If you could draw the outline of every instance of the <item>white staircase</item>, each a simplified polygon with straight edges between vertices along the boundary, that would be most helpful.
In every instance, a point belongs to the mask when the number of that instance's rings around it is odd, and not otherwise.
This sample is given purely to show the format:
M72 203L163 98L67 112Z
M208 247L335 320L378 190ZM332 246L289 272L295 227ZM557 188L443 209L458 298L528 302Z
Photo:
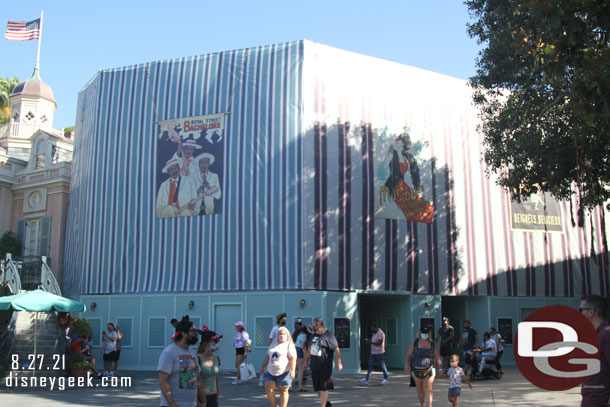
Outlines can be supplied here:
M36 376L64 376L64 366L63 361L65 350L65 341L60 340L61 336L61 329L57 326L55 313L39 312L35 329L36 312L18 311L15 336L9 369L5 374L5 376L12 372L13 376L29 375L33 374L32 370L27 368L33 360L36 360ZM34 351L36 343L36 353Z

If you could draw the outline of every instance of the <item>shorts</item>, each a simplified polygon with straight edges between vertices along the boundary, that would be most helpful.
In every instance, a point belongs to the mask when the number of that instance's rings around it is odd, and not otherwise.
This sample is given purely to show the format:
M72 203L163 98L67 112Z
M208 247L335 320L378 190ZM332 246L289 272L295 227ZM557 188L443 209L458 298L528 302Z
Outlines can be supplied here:
M277 386L284 387L288 387L292 384L292 380L290 377L290 371L288 371L280 375L276 376L271 375L268 371L265 371L264 376L264 381L267 382L274 382Z
M304 352L302 348L297 347L296 349L297 355L297 359L303 359L304 357Z
M211 395L206 395L206 407L218 407L218 394L209 394Z
M423 379L430 378L434 378L436 373L435 368L432 368L426 375L422 377L418 377L418 376L415 369L412 369L411 374L412 377L414 378Z
M311 372L313 387L314 391L326 391L334 389L334 384L332 376L332 371L327 371Z
M440 356L451 356L452 346L450 343L448 344L442 344L440 348Z
M117 353L118 352L114 351L103 355L103 360L106 361L116 361L117 359Z
M243 347L239 348L234 349L236 350L236 356L243 355L245 354L245 348Z
M448 391L448 397L456 396L460 396L461 392L461 387L450 387Z

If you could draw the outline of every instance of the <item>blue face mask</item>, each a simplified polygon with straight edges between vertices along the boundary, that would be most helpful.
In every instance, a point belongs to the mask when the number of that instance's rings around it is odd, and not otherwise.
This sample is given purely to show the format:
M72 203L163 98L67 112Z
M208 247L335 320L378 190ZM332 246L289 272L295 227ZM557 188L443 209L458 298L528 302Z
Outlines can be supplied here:
M421 334L421 339L425 340L428 339L429 335L430 334Z

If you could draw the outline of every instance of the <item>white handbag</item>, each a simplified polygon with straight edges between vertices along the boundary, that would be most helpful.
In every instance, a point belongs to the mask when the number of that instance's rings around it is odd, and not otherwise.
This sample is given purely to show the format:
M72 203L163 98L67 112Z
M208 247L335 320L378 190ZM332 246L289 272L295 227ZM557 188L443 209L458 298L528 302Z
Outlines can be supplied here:
M255 370L253 364L244 362L240 365L240 373L241 379L242 381L246 381L257 377L256 371Z

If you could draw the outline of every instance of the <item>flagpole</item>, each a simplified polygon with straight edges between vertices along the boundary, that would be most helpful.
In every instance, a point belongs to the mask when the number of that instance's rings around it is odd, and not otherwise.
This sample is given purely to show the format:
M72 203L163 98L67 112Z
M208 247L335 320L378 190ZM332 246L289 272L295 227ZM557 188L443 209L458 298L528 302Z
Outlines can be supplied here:
M40 20L39 35L37 53L36 61L35 66L35 70L39 70L40 66L39 67L40 52L40 48L42 36L43 15L43 12L41 9Z

